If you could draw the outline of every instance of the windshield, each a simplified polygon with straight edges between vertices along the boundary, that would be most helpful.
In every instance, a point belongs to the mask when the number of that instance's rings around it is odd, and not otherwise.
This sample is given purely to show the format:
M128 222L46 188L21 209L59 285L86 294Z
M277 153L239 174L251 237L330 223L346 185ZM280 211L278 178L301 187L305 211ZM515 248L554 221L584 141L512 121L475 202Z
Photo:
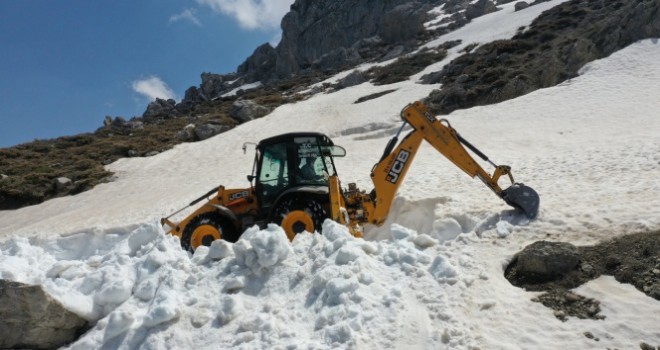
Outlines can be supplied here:
M328 176L337 174L332 160L332 156L345 156L345 151L343 148L334 146L319 146L317 137L296 137L294 141L296 148L297 174L296 179L298 183L304 184L327 185Z

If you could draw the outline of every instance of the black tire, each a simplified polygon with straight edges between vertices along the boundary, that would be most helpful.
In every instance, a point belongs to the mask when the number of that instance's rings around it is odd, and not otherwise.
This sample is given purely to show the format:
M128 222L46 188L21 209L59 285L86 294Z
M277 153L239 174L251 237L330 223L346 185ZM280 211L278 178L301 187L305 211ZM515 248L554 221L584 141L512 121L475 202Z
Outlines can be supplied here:
M306 212L311 217L314 227L314 231L321 233L321 230L323 222L329 216L321 201L315 198L308 196L298 196L300 195L286 198L277 204L272 213L270 221L281 226L283 220L289 212L300 210ZM297 234L303 231L302 226L299 230L294 230L296 235Z
M197 228L203 225L210 225L218 229L221 233L221 239L231 242L235 242L238 237L235 228L228 219L217 212L208 212L197 215L186 225L181 237L181 245L183 249L194 253L194 249L191 244L191 241L193 233ZM213 237L207 236L209 239L205 237L202 242L202 245L210 246L213 240Z

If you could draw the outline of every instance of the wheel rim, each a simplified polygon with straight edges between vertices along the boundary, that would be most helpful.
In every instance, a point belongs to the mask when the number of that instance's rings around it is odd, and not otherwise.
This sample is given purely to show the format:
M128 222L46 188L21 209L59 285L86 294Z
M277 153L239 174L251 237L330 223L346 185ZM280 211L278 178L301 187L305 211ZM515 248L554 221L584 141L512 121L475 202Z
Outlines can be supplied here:
M194 250L201 245L210 245L211 242L218 239L221 239L222 235L221 230L213 225L205 224L198 227L192 232L190 243L193 250Z
M289 240L293 240L296 234L300 233L304 231L310 232L314 232L314 223L312 217L304 211L300 210L296 210L288 213L283 219L281 225L285 231L289 239Z

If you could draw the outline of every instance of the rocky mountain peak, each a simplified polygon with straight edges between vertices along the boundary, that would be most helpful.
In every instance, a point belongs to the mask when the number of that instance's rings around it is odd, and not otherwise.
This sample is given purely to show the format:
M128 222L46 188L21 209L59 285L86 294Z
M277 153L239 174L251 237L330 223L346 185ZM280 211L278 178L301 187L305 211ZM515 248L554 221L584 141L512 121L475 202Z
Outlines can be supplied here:
M412 50L422 41L434 35L439 35L467 22L466 10L470 5L470 0L387 0L383 1L365 0L296 0L281 22L282 38L276 48L267 43L260 46L238 67L236 73L223 74L202 73L202 84L198 87L190 87L181 103L184 111L191 104L216 98L244 84L259 82L272 84L293 76L335 72L367 61L392 59ZM430 30L423 25L432 19L431 10L444 4L443 12L454 15L450 20L454 25L448 25L436 30ZM478 17L480 9L485 9L481 15L496 8L490 0L481 0L477 9L470 12L472 17Z

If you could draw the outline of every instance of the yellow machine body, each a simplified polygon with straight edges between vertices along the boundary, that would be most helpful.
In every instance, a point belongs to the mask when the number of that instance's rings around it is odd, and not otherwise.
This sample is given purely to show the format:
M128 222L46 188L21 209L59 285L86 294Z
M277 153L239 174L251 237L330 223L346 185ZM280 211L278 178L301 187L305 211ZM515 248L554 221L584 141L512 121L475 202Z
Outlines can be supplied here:
M422 102L416 102L405 107L401 113L403 124L397 135L390 140L380 160L374 165L370 175L375 189L368 193L360 189L353 183L349 183L347 188L342 188L330 154L323 153L332 164L332 172L327 174L321 204L316 203L320 197L316 193L313 206L302 204L292 210L286 211L275 219L285 230L290 239L302 231L320 231L317 212L323 212L325 216L347 226L354 236L361 236L364 224L382 225L386 220L398 190L405 177L423 141L427 142L445 157L471 177L477 177L498 196L530 218L536 217L539 204L539 196L532 188L515 182L509 166L495 164L457 133L446 120L434 118ZM229 230L240 230L264 217L255 188L229 190L219 186L216 194L203 205L179 223L175 223L166 218L161 221L170 227L169 233L191 242L192 250L201 244L207 244L209 240L220 238L227 239ZM466 148L494 166L495 170L492 175L485 171L473 158ZM507 175L512 185L503 191L498 182L501 177ZM398 137L406 125L413 127L399 143ZM207 224L217 217L221 217L224 224ZM190 204L192 205L201 200L204 196ZM306 145L305 150L310 151L310 146ZM283 138L289 135L282 135L275 138ZM195 230L187 227L195 225Z

